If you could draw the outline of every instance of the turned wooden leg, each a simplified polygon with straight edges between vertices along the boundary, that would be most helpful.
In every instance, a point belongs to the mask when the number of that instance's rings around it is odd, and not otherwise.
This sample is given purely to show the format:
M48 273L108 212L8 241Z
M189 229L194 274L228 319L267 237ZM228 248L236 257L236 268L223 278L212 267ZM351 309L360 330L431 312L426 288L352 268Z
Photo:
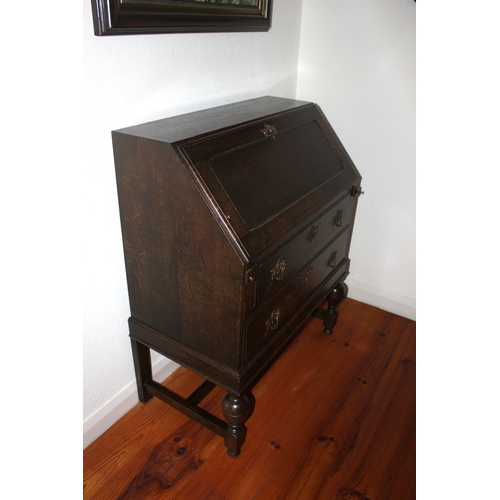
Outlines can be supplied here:
M338 306L345 298L347 296L348 288L346 284L341 282L334 287L330 293L327 298L328 303L328 307L325 312L323 319L324 329L324 333L331 334L336 323L338 314Z
M243 444L245 440L247 428L244 424L248 418L250 413L250 402L247 395L236 395L229 392L223 400L222 407L223 413L228 423L228 428L225 437L225 444L229 455L234 457L239 455Z
M150 350L148 347L131 338L132 349L138 393L139 400L144 403L148 402L152 397L152 395L148 393L145 387L145 382L152 380L152 374Z

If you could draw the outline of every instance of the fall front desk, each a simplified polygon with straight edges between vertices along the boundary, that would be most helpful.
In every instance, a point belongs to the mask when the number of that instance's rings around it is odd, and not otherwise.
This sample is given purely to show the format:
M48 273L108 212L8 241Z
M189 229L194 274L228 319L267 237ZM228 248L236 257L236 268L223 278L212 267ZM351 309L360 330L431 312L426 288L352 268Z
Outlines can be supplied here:
M140 402L146 402L154 395L222 436L229 454L237 456L245 439L252 386L259 380L300 330L311 315L322 318L326 333L331 333L337 317L337 307L346 294L345 279L349 270L349 250L361 176L317 104L275 97L262 97L122 129L112 133L131 317L128 321ZM206 380L192 395L185 399L152 379L150 348L201 375ZM216 384L229 391L222 403L225 422L198 405ZM327 309L319 308L327 298Z

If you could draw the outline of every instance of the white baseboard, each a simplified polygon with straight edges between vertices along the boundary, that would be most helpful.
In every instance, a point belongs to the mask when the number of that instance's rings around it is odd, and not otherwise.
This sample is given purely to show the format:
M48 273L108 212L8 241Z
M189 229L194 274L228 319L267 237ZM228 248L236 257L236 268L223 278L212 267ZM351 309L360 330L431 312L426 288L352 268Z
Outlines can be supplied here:
M83 447L84 449L108 429L138 403L137 389L135 378L113 397L83 421ZM167 358L161 358L152 367L155 380L161 381L165 379L180 366Z
M416 321L416 300L405 296L401 295L349 278L345 279L348 286L348 297L380 308L387 311Z

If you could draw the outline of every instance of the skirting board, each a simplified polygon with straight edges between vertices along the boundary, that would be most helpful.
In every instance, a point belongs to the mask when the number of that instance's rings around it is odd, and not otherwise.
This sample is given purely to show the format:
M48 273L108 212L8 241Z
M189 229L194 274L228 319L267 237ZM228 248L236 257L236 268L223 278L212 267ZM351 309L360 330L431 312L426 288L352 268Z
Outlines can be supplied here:
M405 296L401 295L347 277L346 282L348 289L348 297L384 310L407 318L416 321L416 300Z
M138 403L137 389L135 378L118 393L92 414L83 421L83 446L84 450L88 446L108 429ZM165 379L179 367L177 363L162 357L152 366L154 379L161 381Z

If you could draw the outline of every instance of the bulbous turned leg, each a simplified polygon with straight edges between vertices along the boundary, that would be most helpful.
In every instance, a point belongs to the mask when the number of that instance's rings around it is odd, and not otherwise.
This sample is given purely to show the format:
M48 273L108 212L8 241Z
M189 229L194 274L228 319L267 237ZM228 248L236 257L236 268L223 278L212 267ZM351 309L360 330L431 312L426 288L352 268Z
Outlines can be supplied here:
M222 405L222 410L228 424L228 428L225 437L225 444L229 455L234 457L239 455L243 444L245 440L247 428L244 424L248 418L250 413L250 402L247 394L239 395L228 393L224 399Z
M338 311L338 305L344 300L347 295L348 291L347 285L343 282L339 282L331 291L327 298L328 303L328 307L325 312L323 320L324 328L324 333L331 334L335 325L337 321Z

